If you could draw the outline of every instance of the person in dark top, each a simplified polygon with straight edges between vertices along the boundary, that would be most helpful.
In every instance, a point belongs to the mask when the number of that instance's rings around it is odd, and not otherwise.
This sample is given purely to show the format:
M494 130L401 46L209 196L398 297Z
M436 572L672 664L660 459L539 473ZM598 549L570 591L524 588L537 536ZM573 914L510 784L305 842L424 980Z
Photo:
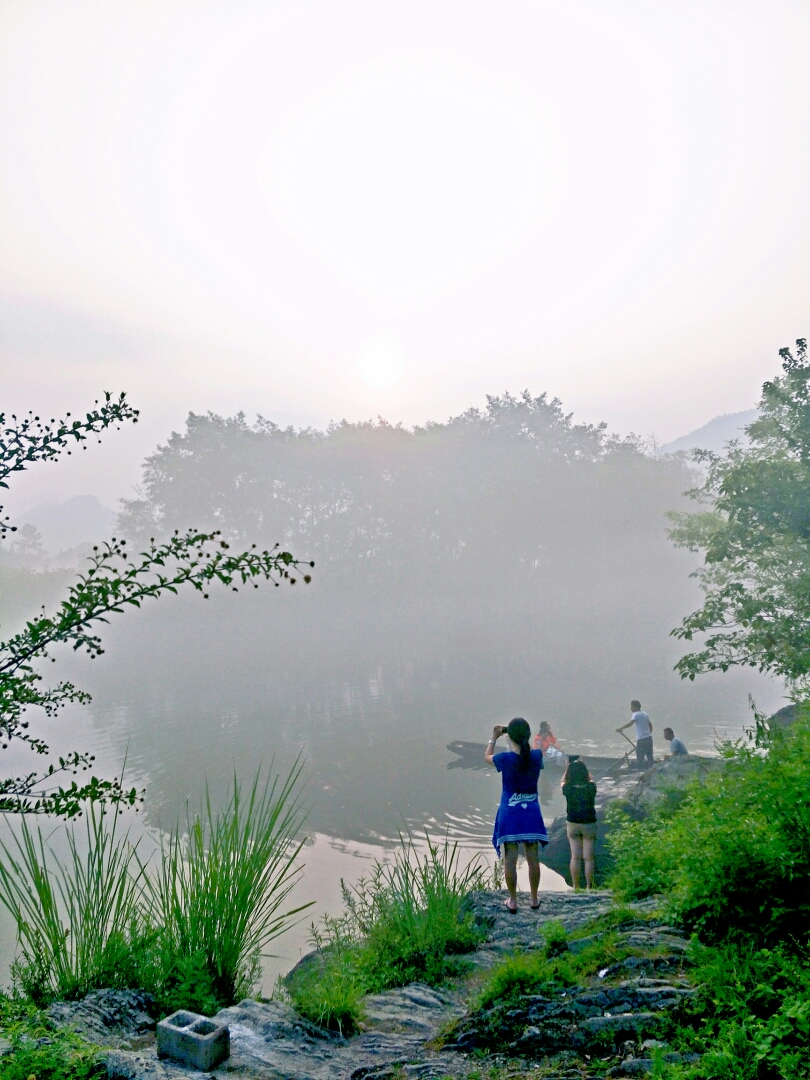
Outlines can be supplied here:
M584 862L584 869L586 888L591 889L593 885L594 871L594 851L597 829L597 820L595 808L596 785L592 780L585 763L578 759L570 761L562 782L562 791L567 803L566 827L571 853L570 870L573 887L578 890L580 877L580 862Z
M514 718L507 727L496 725L485 751L485 759L502 774L502 794L496 817L493 835L493 843L499 856L502 843L504 847L504 874L509 896L505 906L511 914L517 914L517 873L518 843L524 843L528 866L532 909L536 910L539 906L537 894L540 878L538 844L545 846L549 841L540 809L538 793L538 778L544 762L542 750L530 748L531 730L524 718ZM509 749L505 752L495 753L495 743L504 733L508 737Z

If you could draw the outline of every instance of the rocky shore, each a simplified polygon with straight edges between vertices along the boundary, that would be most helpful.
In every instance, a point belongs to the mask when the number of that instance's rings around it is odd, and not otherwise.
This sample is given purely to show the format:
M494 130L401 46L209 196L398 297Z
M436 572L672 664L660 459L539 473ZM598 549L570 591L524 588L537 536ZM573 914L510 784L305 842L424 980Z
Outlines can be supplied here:
M688 755L657 762L650 768L642 772L624 769L605 776L593 775L597 785L596 811L599 826L595 853L597 881L604 880L610 870L610 859L606 841L611 828L606 814L610 804L619 800L626 803L632 815L643 816L653 804L672 788L680 788L692 780L701 778L722 765L722 759ZM540 856L542 863L559 873L570 883L569 865L570 853L564 817L557 817L549 827L549 843Z
M54 1024L69 1024L103 1049L102 1058L109 1080L189 1080L209 1076L231 1080L264 1078L298 1080L399 1080L409 1077L431 1080L480 1074L481 1067L545 1066L543 1077L640 1076L652 1068L654 1046L667 1056L666 1027L692 995L685 942L679 932L655 916L653 903L643 902L624 909L623 922L609 931L624 958L577 985L546 994L529 994L482 1009L475 1006L483 976L506 958L544 949L543 927L553 920L574 935L595 918L607 915L613 907L610 893L542 893L539 910L532 912L522 898L518 916L509 916L504 907L505 892L487 891L470 894L467 904L486 937L469 957L469 973L454 986L439 990L416 983L366 998L364 1030L348 1039L306 1022L285 1002L247 1000L216 1015L231 1031L231 1056L214 1073L202 1074L157 1059L149 998L136 992L99 991L76 1003L58 1003L49 1009ZM599 931L587 937L573 937L559 946L575 954L600 937Z

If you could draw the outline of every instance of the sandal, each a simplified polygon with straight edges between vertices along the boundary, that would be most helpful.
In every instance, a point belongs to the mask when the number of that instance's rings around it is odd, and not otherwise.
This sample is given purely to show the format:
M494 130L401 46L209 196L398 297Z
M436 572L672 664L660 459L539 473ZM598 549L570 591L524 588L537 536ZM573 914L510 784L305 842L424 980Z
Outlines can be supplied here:
M538 903L534 904L530 904L531 911L532 910L539 910L540 906L541 906L539 900Z
M510 905L510 901L508 898L504 903L507 911L512 915L517 915L517 903L513 909Z

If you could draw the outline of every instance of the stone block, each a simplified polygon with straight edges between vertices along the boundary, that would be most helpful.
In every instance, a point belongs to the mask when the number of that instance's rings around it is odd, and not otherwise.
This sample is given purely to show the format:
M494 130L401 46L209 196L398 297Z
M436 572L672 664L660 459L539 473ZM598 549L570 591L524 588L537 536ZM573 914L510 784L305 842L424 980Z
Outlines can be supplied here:
M168 1058L178 1063L200 1071L212 1070L230 1055L230 1037L228 1027L199 1014L184 1010L178 1010L157 1024L157 1050L159 1058Z

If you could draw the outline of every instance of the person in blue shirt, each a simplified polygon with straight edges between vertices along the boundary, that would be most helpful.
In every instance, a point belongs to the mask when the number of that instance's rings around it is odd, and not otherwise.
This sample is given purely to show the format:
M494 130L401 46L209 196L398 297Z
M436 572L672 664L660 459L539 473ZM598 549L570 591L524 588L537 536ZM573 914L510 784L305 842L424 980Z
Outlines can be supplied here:
M674 757L679 756L688 756L688 751L684 743L678 738L674 734L673 730L668 727L663 730L664 739L670 742L670 756Z
M496 817L493 835L493 844L499 856L502 844L504 848L504 874L509 896L506 902L507 910L512 914L517 914L517 875L518 843L524 843L528 866L532 909L536 910L539 906L537 894L540 878L538 845L545 846L549 841L540 808L538 793L538 779L543 766L543 752L539 749L532 750L530 746L531 730L524 718L513 718L507 727L496 725L485 751L485 759L502 774L502 794ZM495 754L495 745L502 735L507 735L508 750Z
M628 727L635 726L636 742L637 768L644 769L653 766L653 739L652 734L653 728L648 714L641 709L641 704L637 699L630 702L631 718L626 724L619 727L615 730L620 733Z

